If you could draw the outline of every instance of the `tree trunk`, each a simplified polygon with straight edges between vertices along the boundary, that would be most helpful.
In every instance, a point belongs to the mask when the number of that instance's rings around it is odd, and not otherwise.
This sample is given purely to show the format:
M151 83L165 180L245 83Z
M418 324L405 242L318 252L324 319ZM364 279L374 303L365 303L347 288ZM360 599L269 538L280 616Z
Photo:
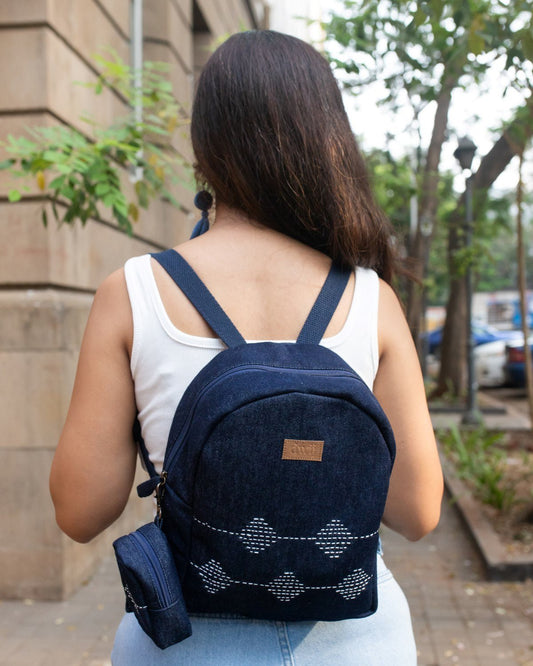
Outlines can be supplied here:
M466 315L466 284L464 279L457 278L450 281L450 291L446 311L447 315L444 326L441 350L441 371L437 388L434 394L440 396L446 393L455 396L465 391L467 375L467 347L465 319ZM445 373L441 372L443 367L449 370Z
M439 180L439 168L442 146L446 137L449 110L452 92L457 82L457 76L449 76L444 80L441 92L437 100L437 105L431 139L424 168L421 190L421 196L417 226L410 253L410 261L414 275L418 281L410 281L408 285L407 298L407 320L417 346L419 342L420 325L423 307L423 287L421 283L425 276L438 201L437 193Z
M451 278L449 298L446 309L446 319L444 327L441 351L441 364L437 386L433 395L441 395L447 392L457 395L464 393L466 383L465 362L466 345L465 332L466 327L465 316L465 309L466 290L463 278L457 277L457 273L453 265L453 256L460 245L460 235L458 231L460 227L460 221L464 219L464 193L460 199L450 221L448 245L449 265ZM473 178L474 216L476 209L487 195L490 187L507 166L513 157L522 153L533 133L533 95L528 98L526 105L518 110L514 119L489 152L482 159L479 167ZM463 306L458 304L462 298Z
M465 194L463 194L448 222L448 244L447 261L450 278L450 285L440 352L440 371L438 383L432 396L440 396L446 393L453 396L463 393L466 387L467 371L466 306L466 280L464 276L458 275L455 265L455 254L463 246L464 238L462 231L465 221Z
M530 419L533 425L533 374L531 349L529 345L529 313L527 293L527 281L526 270L525 249L523 235L523 222L522 218L523 206L523 182L522 178L523 164L523 153L520 154L519 176L518 180L516 201L517 209L517 245L520 307L522 323L522 330L524 338L524 357L526 381Z

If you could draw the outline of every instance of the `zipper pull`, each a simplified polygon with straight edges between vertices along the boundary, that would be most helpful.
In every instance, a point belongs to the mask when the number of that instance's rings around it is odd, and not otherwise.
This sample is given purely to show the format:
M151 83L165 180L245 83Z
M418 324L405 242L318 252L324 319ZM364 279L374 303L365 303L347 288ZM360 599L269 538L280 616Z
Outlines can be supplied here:
M151 496L154 492L160 481L160 476L155 476L141 483L137 487L137 493L140 498Z
M165 486L167 478L168 473L166 471L162 471L160 478L160 480L155 489L156 507L156 521L159 526L162 521L162 514L161 501L164 494Z

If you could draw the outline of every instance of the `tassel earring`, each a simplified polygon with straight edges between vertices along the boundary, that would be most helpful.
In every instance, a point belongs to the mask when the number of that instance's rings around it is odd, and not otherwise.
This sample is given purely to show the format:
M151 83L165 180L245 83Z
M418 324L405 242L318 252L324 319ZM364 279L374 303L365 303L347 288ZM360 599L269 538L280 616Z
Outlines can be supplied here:
M213 198L211 194L204 189L196 194L194 201L194 206L203 212L200 219L196 224L191 235L191 239L196 237L208 231L209 227L209 223L208 212L211 207L213 202Z

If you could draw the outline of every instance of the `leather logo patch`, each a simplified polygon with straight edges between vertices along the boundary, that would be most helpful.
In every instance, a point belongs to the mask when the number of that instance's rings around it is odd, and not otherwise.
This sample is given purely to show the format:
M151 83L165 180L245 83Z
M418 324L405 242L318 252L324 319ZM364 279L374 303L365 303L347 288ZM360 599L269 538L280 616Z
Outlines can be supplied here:
M307 440L285 439L284 442L282 455L282 459L287 460L313 461L321 462L322 460L324 441L314 440Z

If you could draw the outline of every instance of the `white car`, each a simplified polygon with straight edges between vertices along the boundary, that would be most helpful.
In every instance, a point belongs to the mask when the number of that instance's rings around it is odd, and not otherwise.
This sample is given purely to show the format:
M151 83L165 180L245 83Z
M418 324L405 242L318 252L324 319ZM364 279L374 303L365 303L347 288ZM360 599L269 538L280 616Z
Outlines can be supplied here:
M475 368L477 385L481 388L500 386L504 385L506 381L504 370L505 358L505 351L508 341L504 340L497 340L492 342L487 343L477 346L474 350Z
M510 340L496 340L483 344L479 345L474 348L474 355L476 378L477 385L481 388L503 386L506 382L506 378L504 370L504 365L506 361L506 347ZM428 371L430 376L435 377L438 375L439 363L439 359L431 355L428 358ZM510 334L509 338L513 340L523 339L522 333L513 331Z

